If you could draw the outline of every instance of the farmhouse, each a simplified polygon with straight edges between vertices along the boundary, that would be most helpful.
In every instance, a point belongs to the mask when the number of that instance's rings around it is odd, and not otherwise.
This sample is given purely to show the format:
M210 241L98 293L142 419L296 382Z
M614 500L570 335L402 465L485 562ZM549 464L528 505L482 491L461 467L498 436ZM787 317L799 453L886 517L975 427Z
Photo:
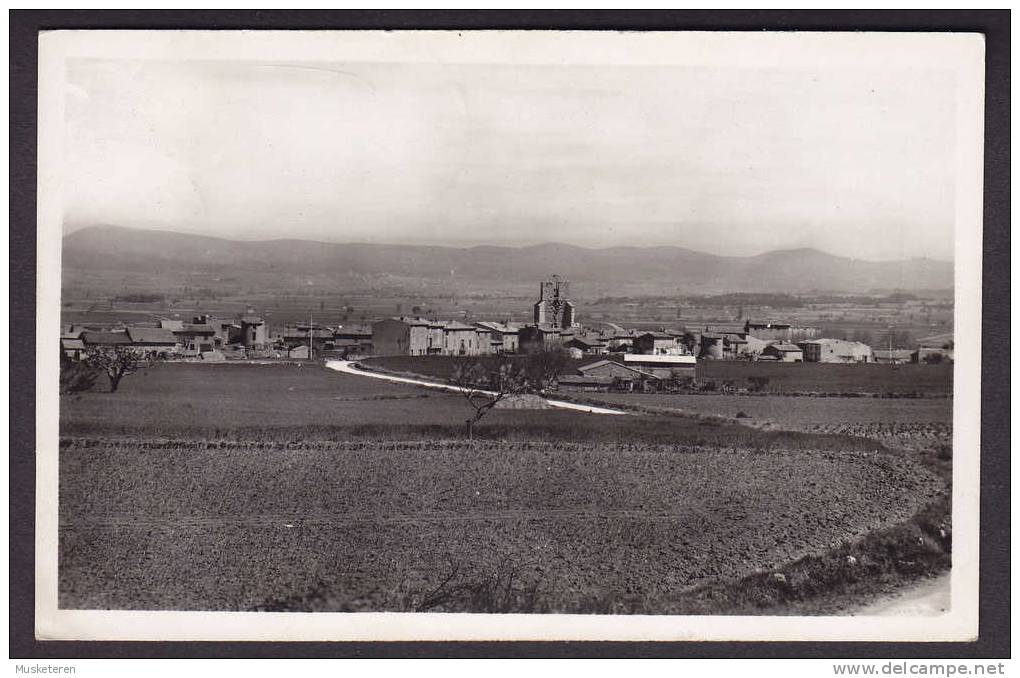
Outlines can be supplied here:
M533 325L527 325L519 329L519 350L523 352L530 352L562 347L562 333L560 329L547 326Z
M81 335L81 341L86 348L93 347L102 347L129 346L132 342L126 331L84 331Z
M661 332L647 332L636 337L633 342L633 352L637 354L654 355L682 355L687 352L680 342L678 335Z
M299 346L307 346L310 342L314 351L331 350L334 346L334 331L329 327L305 323L284 327L280 336L280 341L289 349L295 348Z
M766 341L794 342L816 338L819 332L818 328L792 325L788 323L755 321L747 320L744 326L744 333Z
M371 326L354 324L350 325L337 327L333 332L333 341L334 349L349 352L360 352L364 353L371 352L373 347L373 338Z
M172 332L181 344L184 355L195 356L214 351L218 346L215 327L208 324L183 323L181 329Z
M781 343L769 344L762 352L762 359L774 360L781 362L803 362L804 358L802 349L798 346L794 344L779 342Z
M84 356L86 348L84 343L81 338L67 337L61 337L61 349L66 357L76 361L81 359Z
M563 347L574 352L578 352L581 356L590 355L601 355L608 352L607 345L598 338L585 335L580 336L574 336L564 342Z
M587 379L585 381L575 382L568 380L568 388L574 388L582 390L591 390L595 388L607 388L611 386L621 387L627 390L634 390L635 385L643 385L647 382L657 382L660 378L651 372L610 360L602 360L578 368L578 373Z
M418 318L398 317L377 322L372 325L372 343L376 355L479 355L491 353L491 335L484 331L480 334L476 326L456 321L443 321Z
M575 375L564 374L557 377L557 384L558 390L580 392L606 391L610 389L615 382L615 378L606 376L584 375L583 374Z
M696 368L696 357L691 355L662 355L622 354L625 366L639 370L659 378L694 377Z
M954 335L949 333L922 338L918 342L918 347L911 355L911 363L934 364L944 362L952 362L954 353Z
M179 345L177 337L168 329L152 327L128 327L127 333L131 341L132 346L148 352L168 353L176 350Z
M508 323L504 323L483 321L474 323L475 327L488 331L488 339L490 347L490 353L496 354L503 353L515 353L518 349L518 343L519 327Z
M480 345L478 332L475 326L455 321L444 321L440 324L442 340L442 355L477 355L489 352L488 336L484 340L484 345Z
M586 376L630 379L634 379L642 377L653 376L648 373L644 372L636 367L625 365L619 362L612 360L605 359L582 366L577 369L579 373Z
M634 350L634 343L638 334L633 330L620 330L606 335L605 339L609 352L629 352Z
M876 363L885 364L902 364L911 362L911 350L883 349L876 349L873 351Z
M372 325L373 346L376 354L384 356L391 355L427 355L440 352L441 344L433 351L433 343L434 337L430 330L430 321L419 318L391 318L377 322Z
M874 354L870 346L860 342L824 338L805 341L798 344L803 352L804 362L841 363L866 363L875 362Z

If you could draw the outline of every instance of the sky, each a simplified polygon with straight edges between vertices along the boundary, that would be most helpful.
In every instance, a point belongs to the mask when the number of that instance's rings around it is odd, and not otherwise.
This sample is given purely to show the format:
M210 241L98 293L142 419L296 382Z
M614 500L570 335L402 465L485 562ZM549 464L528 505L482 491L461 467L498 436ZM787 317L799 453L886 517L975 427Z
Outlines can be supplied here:
M69 61L65 103L64 232L99 224L183 231L236 239L300 238L325 241L458 245L525 245L553 241L585 246L680 246L723 255L752 255L771 250L810 247L844 256L878 260L922 257L952 260L956 153L953 78L949 72L885 68L840 70L807 63L795 70L725 67L209 61L74 60Z

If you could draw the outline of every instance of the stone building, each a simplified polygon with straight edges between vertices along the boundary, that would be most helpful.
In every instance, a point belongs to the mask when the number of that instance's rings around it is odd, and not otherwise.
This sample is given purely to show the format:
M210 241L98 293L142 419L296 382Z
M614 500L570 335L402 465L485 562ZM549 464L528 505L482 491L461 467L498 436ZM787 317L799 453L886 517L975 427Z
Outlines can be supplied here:
M875 362L875 357L872 348L866 344L860 342L824 338L805 341L798 344L803 350L804 362L841 363L868 363Z
M534 306L534 324L540 326L561 329L568 329L576 325L575 305L569 298L569 282L561 280L555 274L551 279L540 284L540 297Z

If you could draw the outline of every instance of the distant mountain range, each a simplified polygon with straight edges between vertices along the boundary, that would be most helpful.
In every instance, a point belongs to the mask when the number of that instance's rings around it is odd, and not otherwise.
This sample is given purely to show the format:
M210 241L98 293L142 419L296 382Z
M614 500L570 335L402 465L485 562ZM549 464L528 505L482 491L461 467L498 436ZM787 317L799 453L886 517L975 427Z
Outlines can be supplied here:
M830 292L865 293L871 290L896 290L911 291L953 288L953 263L924 259L878 262L849 259L810 249L782 250L749 257L718 256L679 247L617 247L593 249L557 243L523 247L478 246L465 248L409 245L342 244L297 240L239 241L165 231L144 230L110 226L94 226L75 231L63 238L63 267L78 272L134 273L179 271L183 274L221 274L244 278L247 272L291 278L303 276L360 277L382 276L399 281L457 282L458 286L477 284L488 290L532 284L554 273L579 285L602 288L618 286L622 289L675 294L678 289L693 294L728 292Z

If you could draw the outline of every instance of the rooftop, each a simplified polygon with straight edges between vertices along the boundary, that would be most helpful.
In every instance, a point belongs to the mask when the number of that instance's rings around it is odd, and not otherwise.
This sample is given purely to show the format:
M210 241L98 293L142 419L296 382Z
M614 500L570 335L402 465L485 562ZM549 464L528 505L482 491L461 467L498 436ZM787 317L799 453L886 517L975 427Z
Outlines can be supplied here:
M90 331L82 332L81 338L85 344L100 345L126 345L131 343L131 340L126 332Z
M623 358L625 362L631 363L653 365L688 365L692 366L696 364L696 357L691 355L656 355L634 354L624 354Z
M127 331L130 340L134 343L161 344L173 345L177 343L177 339L171 330L165 328L149 327L129 327Z

